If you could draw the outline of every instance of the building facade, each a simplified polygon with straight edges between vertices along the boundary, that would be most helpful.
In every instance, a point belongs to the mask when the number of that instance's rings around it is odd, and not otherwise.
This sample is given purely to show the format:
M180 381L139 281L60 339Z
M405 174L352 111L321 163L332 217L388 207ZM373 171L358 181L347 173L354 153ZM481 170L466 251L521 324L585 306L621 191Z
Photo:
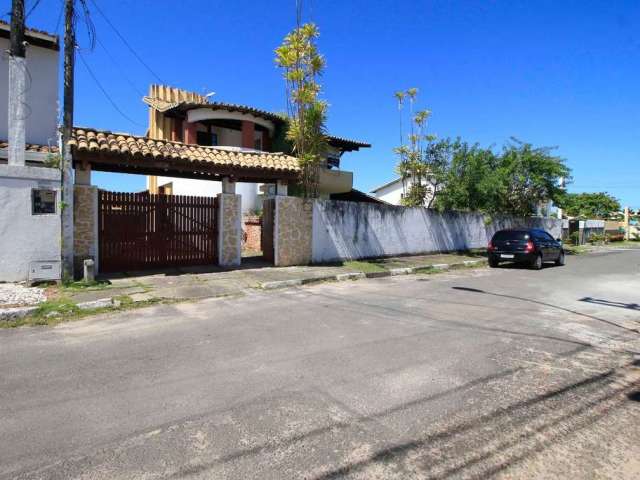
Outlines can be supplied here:
M283 141L286 128L285 120L276 114L248 106L209 101L209 97L168 86L151 85L149 95L142 100L149 106L149 137L161 140L181 142L188 144L213 147L233 153L281 152L287 148ZM320 173L319 192L321 197L328 199L329 195L350 192L353 184L353 173L339 169L342 154L371 146L365 143L329 136L329 148ZM161 176L149 176L147 182L148 192L182 195L214 196L222 191L222 182ZM236 184L236 192L242 197L242 210L245 214L261 210L263 199L274 195L276 186L272 184L240 183Z
M403 181L401 178L397 178L380 186L370 191L377 199L393 205L402 205L402 202L404 194L404 188ZM425 182L428 186L428 194L425 200L424 206L428 205L433 195L434 188L432 182ZM412 183L410 179L406 179L404 183L407 189L409 189Z
M18 281L60 278L61 232L61 178L57 142L59 42L57 36L30 29L24 33L27 46L25 58L12 58L8 52L10 41L10 26L0 21L0 49L3 53L0 64L0 281ZM23 102L25 114L23 119L25 146L24 156L11 156L10 149L22 143L11 141L9 118L9 93L13 93L14 101ZM25 81L16 83L20 86L18 92L10 92L11 86L17 84L9 81L10 70L15 67L22 69L18 73Z

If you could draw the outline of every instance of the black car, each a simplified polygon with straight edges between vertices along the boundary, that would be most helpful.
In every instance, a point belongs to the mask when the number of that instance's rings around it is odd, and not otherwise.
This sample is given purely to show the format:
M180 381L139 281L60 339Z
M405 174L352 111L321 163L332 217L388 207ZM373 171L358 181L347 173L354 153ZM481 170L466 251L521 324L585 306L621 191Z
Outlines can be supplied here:
M512 262L531 265L534 269L542 269L543 263L553 261L557 266L565 265L565 254L560 239L555 239L547 232L541 229L509 229L499 231L494 234L488 245L488 259L490 267L494 268L498 266L500 262Z

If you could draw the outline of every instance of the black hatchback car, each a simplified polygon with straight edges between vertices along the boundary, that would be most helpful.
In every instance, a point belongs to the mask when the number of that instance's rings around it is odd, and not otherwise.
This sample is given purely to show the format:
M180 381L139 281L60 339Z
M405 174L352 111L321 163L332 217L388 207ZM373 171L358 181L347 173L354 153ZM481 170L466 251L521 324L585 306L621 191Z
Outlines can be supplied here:
M565 254L560 239L555 239L547 232L541 229L510 229L508 230L501 230L495 233L488 245L488 258L490 267L497 267L500 262L512 262L531 265L534 269L542 269L543 263L553 261L557 266L565 265Z

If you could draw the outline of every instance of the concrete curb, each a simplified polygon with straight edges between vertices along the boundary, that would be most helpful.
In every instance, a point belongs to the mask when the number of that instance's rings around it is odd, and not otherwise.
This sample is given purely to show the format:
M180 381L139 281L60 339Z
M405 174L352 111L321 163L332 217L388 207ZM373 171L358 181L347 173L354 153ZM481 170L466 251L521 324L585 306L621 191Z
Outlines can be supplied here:
M116 307L120 306L120 302L116 299L109 297L111 298L107 298L90 301L79 303L76 305L79 309L84 310L100 308Z
M421 270L448 270L455 267L462 266L468 266L486 264L487 259L480 259L476 260L467 260L460 263L448 264L431 264L413 267L393 268L385 271L367 272L353 272L297 279L265 282L259 284L259 288L265 290L269 290L306 285L328 281L339 281L356 280L366 278L382 278L392 276L406 275L413 274Z
M265 282L260 284L260 288L265 290L269 290L302 285L303 279L293 279L291 280L273 281L269 282Z
M8 321L22 318L36 311L39 308L36 306L30 306L26 307L16 307L12 308L0 309L0 321Z

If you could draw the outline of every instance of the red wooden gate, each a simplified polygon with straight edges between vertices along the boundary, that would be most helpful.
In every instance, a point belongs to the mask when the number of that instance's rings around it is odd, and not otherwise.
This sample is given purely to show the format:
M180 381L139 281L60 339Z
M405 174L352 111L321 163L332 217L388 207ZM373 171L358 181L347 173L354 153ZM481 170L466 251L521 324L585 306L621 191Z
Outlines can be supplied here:
M174 195L156 195L145 193L120 193L100 190L98 206L99 246L99 267L101 272L117 272L155 268L216 264L216 203L215 198Z

